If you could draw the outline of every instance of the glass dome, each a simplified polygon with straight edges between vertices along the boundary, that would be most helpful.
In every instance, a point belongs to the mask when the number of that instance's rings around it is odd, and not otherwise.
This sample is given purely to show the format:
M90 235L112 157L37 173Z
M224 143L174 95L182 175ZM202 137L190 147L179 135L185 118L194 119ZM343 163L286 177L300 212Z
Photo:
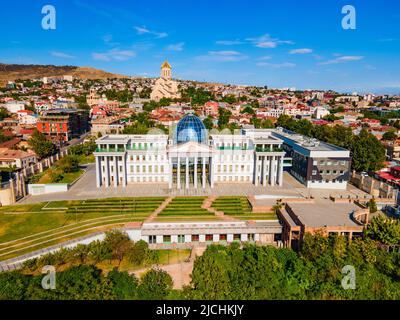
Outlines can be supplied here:
M190 114L185 116L178 122L176 132L176 139L178 144L190 141L201 143L206 143L206 129L204 125L200 119L196 115Z

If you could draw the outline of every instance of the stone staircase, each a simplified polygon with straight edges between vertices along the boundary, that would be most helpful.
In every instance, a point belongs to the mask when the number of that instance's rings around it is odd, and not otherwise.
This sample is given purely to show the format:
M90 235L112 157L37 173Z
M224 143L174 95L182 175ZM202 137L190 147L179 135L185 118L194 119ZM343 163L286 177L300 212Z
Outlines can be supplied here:
M159 213L165 209L171 201L172 201L173 197L169 197L165 199L160 205L145 221L146 222L151 222L157 217Z
M229 216L225 216L225 215L223 211L219 211L216 209L212 207L212 203L217 199L217 196L213 195L208 197L203 201L202 208L212 213L217 217L223 220L229 221L233 221L237 219L234 218Z

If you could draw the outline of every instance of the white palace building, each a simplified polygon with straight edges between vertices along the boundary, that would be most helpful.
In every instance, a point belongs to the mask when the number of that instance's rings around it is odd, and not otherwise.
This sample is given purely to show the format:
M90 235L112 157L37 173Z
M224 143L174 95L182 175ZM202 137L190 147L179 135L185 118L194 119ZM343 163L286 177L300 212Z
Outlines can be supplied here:
M189 189L212 188L217 184L237 184L250 183L256 186L283 186L283 168L288 166L292 175L308 187L340 189L345 189L348 181L350 160L349 151L297 135L282 129L242 129L236 134L228 134L208 132L199 118L191 113L181 119L171 134L153 133L142 135L107 135L97 140L96 161L96 187L115 187L133 184L163 184L170 189Z

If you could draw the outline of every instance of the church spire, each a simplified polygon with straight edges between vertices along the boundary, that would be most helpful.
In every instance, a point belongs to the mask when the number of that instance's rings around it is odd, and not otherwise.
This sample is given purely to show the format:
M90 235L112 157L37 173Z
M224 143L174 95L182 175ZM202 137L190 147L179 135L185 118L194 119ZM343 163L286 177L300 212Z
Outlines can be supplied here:
M165 60L163 64L161 66L161 76L162 78L171 79L171 69L172 69L170 64L169 64L167 60Z

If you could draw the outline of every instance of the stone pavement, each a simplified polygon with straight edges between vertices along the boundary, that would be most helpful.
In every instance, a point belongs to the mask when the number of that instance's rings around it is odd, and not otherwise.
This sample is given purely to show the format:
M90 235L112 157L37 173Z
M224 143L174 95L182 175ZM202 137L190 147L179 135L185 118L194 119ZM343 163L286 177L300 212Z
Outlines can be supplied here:
M347 191L308 189L300 183L287 172L284 173L284 177L283 186L256 186L252 184L241 183L217 184L212 190L209 186L205 189L193 189L169 190L167 183L153 184L133 184L123 187L96 188L94 163L87 167L87 172L66 192L34 196L29 196L19 201L19 204L26 204L50 201L73 200L98 199L117 197L141 197L162 196L166 197L175 196L237 196L260 195L270 195L278 198L293 197L300 197L300 198L312 196L325 198L332 194L351 194L363 192L350 185Z

